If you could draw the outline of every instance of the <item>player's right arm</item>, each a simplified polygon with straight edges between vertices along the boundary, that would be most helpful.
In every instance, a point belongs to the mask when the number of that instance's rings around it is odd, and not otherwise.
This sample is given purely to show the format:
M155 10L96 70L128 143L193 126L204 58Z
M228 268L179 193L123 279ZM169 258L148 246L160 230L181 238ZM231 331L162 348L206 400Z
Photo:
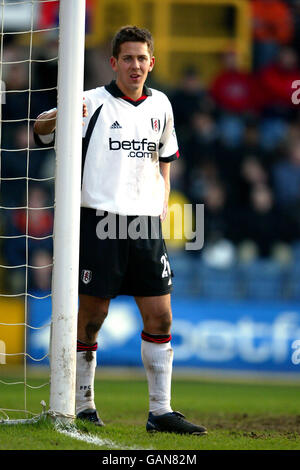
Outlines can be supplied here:
M35 142L38 147L53 147L55 140L55 130L56 126L57 108L52 109L44 112L39 115L36 120L33 127L34 138ZM83 102L83 109L82 116L87 119L88 114L87 105Z
M56 127L57 108L56 110L56 108L52 109L52 110L44 112L38 116L34 124L34 133L38 135L48 135L53 133ZM88 116L87 107L85 103L83 103L83 112L82 116L86 117Z

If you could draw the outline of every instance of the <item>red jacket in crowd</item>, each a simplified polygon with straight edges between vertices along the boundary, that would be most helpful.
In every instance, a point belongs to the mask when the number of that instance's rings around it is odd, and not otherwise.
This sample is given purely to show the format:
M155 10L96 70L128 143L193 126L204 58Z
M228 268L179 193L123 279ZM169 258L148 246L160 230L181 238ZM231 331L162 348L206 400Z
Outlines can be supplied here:
M211 87L211 94L218 106L226 111L236 113L240 113L257 110L260 101L255 86L255 82L251 74L237 70L224 70L214 80Z

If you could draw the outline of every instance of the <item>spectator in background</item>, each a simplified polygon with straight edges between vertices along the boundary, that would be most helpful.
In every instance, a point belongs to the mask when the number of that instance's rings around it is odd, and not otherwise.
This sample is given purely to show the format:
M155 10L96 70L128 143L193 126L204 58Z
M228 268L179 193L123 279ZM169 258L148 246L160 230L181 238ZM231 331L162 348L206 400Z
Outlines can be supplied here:
M23 124L13 125L12 134L5 144L9 151L2 150L1 163L1 177L9 180L2 180L1 197L1 201L4 206L19 206L23 204L22 197L26 190L26 178L39 178L45 176L50 176L45 167L54 157L54 153L49 150L28 150L35 148L35 145L31 128L28 131L28 124Z
M251 240L256 244L258 256L262 258L271 256L275 244L283 241L284 235L284 221L282 212L275 206L272 190L267 184L257 184L252 187L250 194L250 207L241 214L241 237L243 241L247 240Z
M219 172L215 162L211 158L207 158L200 160L197 166L195 166L192 172L187 171L187 176L185 192L190 201L195 204L202 202L208 185L217 182L219 179Z
M288 148L288 155L287 159L276 164L273 169L272 173L275 195L276 200L279 205L285 209L287 209L296 203L300 201L300 139L291 142Z
M206 185L203 202L204 202L204 234L205 244L204 248L200 254L204 262L208 265L220 268L229 266L234 262L236 254L235 245L238 223L238 215L228 203L226 187L219 181L215 181Z
M30 269L29 281L28 290L40 296L50 293L51 289L52 272L52 268L53 260L51 253L46 250L40 249L33 252L32 258L32 265L37 269Z
M292 44L294 48L298 55L298 60L300 60L300 52L299 48L300 40L300 0L291 0L291 4L290 5L292 14L294 29Z
M209 244L214 243L220 240L225 239L232 239L232 231L233 227L232 222L232 211L228 209L226 190L220 181L215 181L206 185L206 187L203 200L205 213L205 222L204 226L205 234L205 242Z
M290 142L300 139L300 107L298 117L296 117L296 119L289 123L289 124L286 136L286 142Z
M245 159L254 157L253 158L261 165L267 166L270 156L265 152L264 152L260 144L260 138L259 121L254 117L246 118L244 121L244 126L242 135L240 145L234 148L229 148L226 146L220 147L218 158L218 165L222 179L227 185L228 198L232 206L240 206L243 199L244 190L241 186L240 175L242 165Z
M260 160L264 160L266 157L265 153L262 148L260 144L260 134L259 123L257 118L253 119L246 120L244 131L243 138L239 151L242 157L250 155L257 155Z
M260 103L258 91L255 86L255 83L251 74L243 71L239 68L237 55L234 51L224 52L221 70L212 83L210 89L210 93L216 105L220 115L218 120L221 134L224 144L230 147L239 145L241 141L244 129L244 119L249 115L256 112Z
M297 112L297 106L292 103L292 83L300 78L300 69L296 52L290 47L281 47L276 61L261 70L258 78L263 95L261 122L261 145L267 150L273 150L279 145L286 134L289 122L294 119Z
M192 175L194 169L198 167L204 160L209 159L215 161L219 145L219 134L215 119L212 114L200 111L196 111L191 118L191 125L189 135L186 140L186 143L183 150L184 154L184 159L186 163L186 176Z
M38 61L33 63L32 78L32 89L39 90L46 90L44 91L35 91L31 96L31 117L34 118L38 115L45 109L51 109L57 106L57 91L55 88L57 84L58 60L54 60L58 55L58 35L57 31L51 31L46 33L47 35L47 47L38 48L33 57Z
M293 90L292 85L294 81L299 80L300 76L300 69L296 52L293 48L287 46L280 49L275 61L263 68L259 76L260 84L262 88L262 92L264 97L263 104L263 110L275 113L286 118L293 116L292 112L298 108L293 104L291 98Z
M222 66L221 70L212 83L210 90L212 96L217 106L223 111L236 114L244 114L257 109L257 101L255 85L252 76L248 73L241 70L238 64L238 59L237 54L233 51L224 52L222 59Z
M202 108L207 110L211 109L212 105L211 101L203 84L199 77L196 69L192 67L188 67L183 72L180 86L173 93L170 98L174 112L174 119L176 127L178 130L178 137L183 145L185 142L185 138L191 124L191 119L195 112Z
M288 157L274 165L273 170L273 182L275 190L276 201L281 206L285 216L285 225L289 231L289 241L300 241L300 127L298 122L298 126L292 127L290 134L287 139L290 143L287 147L288 152Z
M183 149L185 165L185 185L186 191L190 198L196 202L197 198L201 198L204 181L206 179L210 182L214 173L213 180L220 179L227 181L231 184L235 171L237 159L240 156L231 150L229 152L222 144L219 130L215 116L211 113L199 110L195 112L192 117L190 135L187 139Z
M110 56L111 40L104 43L99 44L95 47L86 48L85 53L84 89L91 89L96 87L101 86L107 83L114 79L114 75L112 70L106 59Z
M48 197L47 193L40 186L34 186L29 189L28 206L28 211L25 209L17 209L9 211L7 226L7 235L21 238L9 238L4 240L3 247L3 255L8 265L13 266L25 265L27 261L32 266L35 252L41 250L52 256L52 237L44 238L52 235L53 227L53 210L46 208ZM28 240L28 250L26 250L26 243ZM33 238L25 238L26 234ZM34 238L42 238L41 240ZM26 255L28 253L28 260Z
M249 207L250 201L250 196L252 193L254 187L268 185L269 183L269 177L268 173L263 165L256 155L247 155L243 160L240 165L239 186L239 203L240 207Z
M290 9L284 1L280 0L252 0L253 37L254 43L254 68L258 69L273 62L278 52L279 47L290 43L293 37L293 31L294 31L292 14Z
M44 109L56 106L56 89L49 89L57 86L57 60L51 60L57 58L57 39L54 38L48 42L47 47L34 48L32 52L32 59L41 61L33 62L32 65L31 83L29 83L29 61L28 63L29 51L27 48L16 44L14 38L9 38L5 37L4 61L13 63L3 65L2 79L5 81L6 89L10 92L6 94L6 105L2 108L3 119L23 119L29 117L34 118ZM29 93L28 91L29 85L32 90L46 89L46 91L37 91L31 92L29 101ZM14 89L17 92L13 93Z
M193 114L191 121L191 125L189 137L183 147L184 155L183 161L185 162L184 173L184 188L188 197L193 203L197 203L203 196L206 184L219 179L219 170L217 162L217 158L220 144L219 139L218 129L213 115L205 112L198 111Z
M33 59L49 60L45 62L33 62L32 66L31 83L29 83L29 61L28 63L29 52L28 48L19 45L15 43L15 39L5 37L4 61L12 63L3 64L2 78L5 82L7 92L5 96L5 105L2 109L2 116L4 120L12 120L34 118L44 109L56 106L56 89L52 90L48 89L57 85L57 60L53 60L57 55L57 40L48 43L47 48L43 47L33 49L32 54ZM3 122L3 144L14 139L14 123ZM36 91L44 88L48 90L45 91ZM27 90L31 87L31 93Z
M28 118L29 94L28 89L29 85L28 80L28 64L22 63L14 64L7 66L4 75L6 90L10 92L5 94L5 106L2 107L2 118L5 120L11 120L24 119ZM4 142L6 142L13 139L13 124L3 123L3 134ZM13 60L18 60L18 55L14 58L10 58Z

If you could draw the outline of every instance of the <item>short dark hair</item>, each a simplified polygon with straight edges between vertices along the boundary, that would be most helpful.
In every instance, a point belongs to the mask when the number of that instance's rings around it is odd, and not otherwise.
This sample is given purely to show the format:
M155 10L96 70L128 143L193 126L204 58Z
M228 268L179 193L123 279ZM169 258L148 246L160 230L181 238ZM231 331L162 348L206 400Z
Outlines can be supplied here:
M112 54L116 59L120 53L121 45L126 42L140 42L147 43L150 55L152 56L154 51L154 41L152 36L150 32L146 29L142 28L138 28L137 26L132 26L128 25L121 28L115 35L112 41Z

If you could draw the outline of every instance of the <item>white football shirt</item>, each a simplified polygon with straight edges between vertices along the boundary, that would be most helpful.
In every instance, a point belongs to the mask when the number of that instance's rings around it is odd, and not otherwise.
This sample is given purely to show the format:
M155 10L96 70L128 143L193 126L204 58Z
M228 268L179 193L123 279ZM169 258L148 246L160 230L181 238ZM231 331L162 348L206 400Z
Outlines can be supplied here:
M179 157L178 147L171 104L165 94L156 90L144 87L143 95L138 101L134 101L124 96L113 80L109 85L84 92L84 96L88 112L88 117L83 119L82 185L81 206L85 207L102 210L123 215L142 215L157 216L162 213L164 198L164 181L159 168L159 161L169 162Z

